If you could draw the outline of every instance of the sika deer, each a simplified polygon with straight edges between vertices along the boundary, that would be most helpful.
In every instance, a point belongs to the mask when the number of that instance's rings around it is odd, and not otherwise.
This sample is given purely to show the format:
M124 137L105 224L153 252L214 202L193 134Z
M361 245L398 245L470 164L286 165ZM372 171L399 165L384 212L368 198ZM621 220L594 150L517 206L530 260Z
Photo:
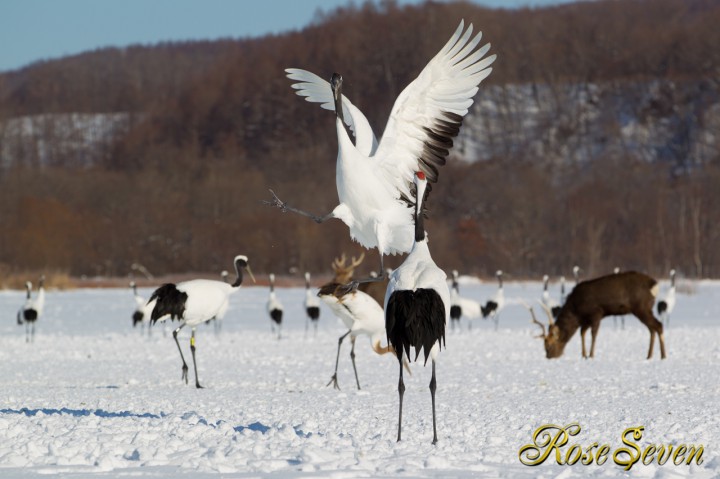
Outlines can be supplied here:
M592 339L589 357L594 357L595 343L601 320L607 316L614 315L633 314L650 330L650 341L647 359L652 357L655 335L659 337L661 359L666 358L662 324L653 316L652 309L659 288L656 280L644 274L636 272L626 272L604 276L579 283L570 294L558 315L557 319L554 323L549 313L549 328L546 335L544 325L533 317L533 322L542 327L544 343L547 358L556 358L561 356L566 345L579 327L581 331L582 349L583 359L588 357L585 346L585 332L591 328Z

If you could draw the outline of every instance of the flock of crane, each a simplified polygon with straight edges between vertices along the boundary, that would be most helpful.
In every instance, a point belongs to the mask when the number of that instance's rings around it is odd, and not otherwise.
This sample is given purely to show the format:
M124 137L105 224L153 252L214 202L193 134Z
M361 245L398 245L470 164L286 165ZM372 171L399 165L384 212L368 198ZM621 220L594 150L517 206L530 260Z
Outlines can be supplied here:
M452 37L396 99L380 142L376 137L366 117L342 92L343 77L335 72L329 82L310 72L294 68L286 70L297 94L335 113L338 148L336 181L339 203L329 214L317 215L297 209L284 202L271 190L272 199L265 204L311 218L318 223L334 218L342 221L349 227L350 237L368 249L378 248L381 274L359 279L351 277L356 260L347 268L344 258L335 262L335 278L314 294L307 273L305 306L309 321L317 327L321 299L349 329L339 338L335 371L329 383L338 388L337 367L342 342L349 335L352 345L351 354L357 387L360 387L354 356L355 338L360 335L369 335L374 352L396 355L399 372L398 389L399 403L397 440L401 441L404 386L402 370L422 353L425 363L431 359L432 375L430 383L433 423L433 444L437 442L435 403L437 356L444 345L447 324L457 325L462 316L491 318L496 326L505 303L502 271L497 271L498 292L483 305L459 296L458 273L453 271L451 287L444 271L437 266L431 256L425 224L426 206L432 186L439 179L439 168L443 166L480 84L491 72L496 55L486 56L491 44L480 47L481 33L474 36L472 23L466 29L462 20ZM234 258L235 278L233 282L203 279L164 284L154 291L147 302L138 296L133 284L138 306L133 322L177 320L181 323L172 333L182 359L182 379L188 384L188 367L177 335L186 325L191 328L190 348L195 376L195 387L202 388L197 375L195 329L199 325L213 319L218 328L228 308L230 295L241 287L246 273L255 281L247 256L239 255ZM281 335L283 307L275 292L275 278L270 274L270 291L267 308L274 334ZM28 301L17 318L32 326L42 310L43 297L42 281L38 298L32 301L28 285ZM395 271L385 271L383 258L388 254L408 254ZM553 302L547 293L548 277L544 281L543 305L556 317L563 301ZM666 311L672 310L672 303L667 301Z

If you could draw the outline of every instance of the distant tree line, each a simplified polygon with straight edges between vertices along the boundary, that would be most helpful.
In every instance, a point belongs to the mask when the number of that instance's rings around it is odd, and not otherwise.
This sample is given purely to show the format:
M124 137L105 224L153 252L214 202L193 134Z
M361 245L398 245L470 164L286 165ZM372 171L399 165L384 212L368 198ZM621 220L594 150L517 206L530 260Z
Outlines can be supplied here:
M95 151L90 166L58 140L59 127L49 128L43 148L54 147L48 164L34 162L37 152L1 148L0 169L0 263L12 269L60 269L75 275L127 275L132 263L141 263L155 274L228 269L233 254L247 253L256 271L327 271L335 254L360 252L341 223L319 225L261 205L270 188L298 207L326 214L336 203L334 166L337 148L333 114L294 96L283 70L288 67L304 68L328 77L334 70L343 73L346 92L380 133L395 98L445 42L461 18L481 29L499 57L482 88L495 87L511 106L514 85L546 87L557 96L547 126L562 147L563 134L584 125L566 96L568 85L641 85L656 82L667 87L647 111L632 113L661 123L672 118L689 118L688 123L708 126L719 114L711 108L720 92L720 4L709 0L608 0L534 9L489 9L466 3L431 3L401 7L394 2L366 3L319 14L313 24L300 31L254 39L175 43L101 50L41 63L0 75L0 136L12 119L45 114L126 112L128 121ZM630 267L661 276L674 266L688 276L720 276L720 139L707 137L708 156L701 163L688 160L687 148L670 160L644 161L622 150L596 156L591 163L570 156L564 163L533 155L533 137L514 143L525 127L516 117L501 122L498 141L513 142L513 147L482 161L449 161L430 197L428 229L435 259L442 267L485 276L500 268L519 277L567 274L576 263L590 276ZM609 117L600 136L616 137L621 124ZM683 132L678 130L677 143L682 147ZM474 115L484 115L480 104Z

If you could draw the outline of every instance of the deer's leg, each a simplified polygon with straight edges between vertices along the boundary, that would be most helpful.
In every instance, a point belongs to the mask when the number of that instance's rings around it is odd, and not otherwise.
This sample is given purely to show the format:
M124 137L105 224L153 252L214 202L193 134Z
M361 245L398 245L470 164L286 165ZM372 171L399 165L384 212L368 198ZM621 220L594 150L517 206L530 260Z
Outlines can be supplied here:
M585 333L587 332L588 326L581 326L581 338L582 352L582 356L583 358L587 358L585 338ZM594 344L594 339L593 341L593 346Z
M647 359L651 359L653 353L655 334L657 334L659 339L661 359L665 359L666 357L662 323L656 319L650 310L636 315L640 321L644 323L650 332L650 341Z
M593 320L591 327L591 339L590 358L594 358L594 354L597 334L599 330L600 322L602 318Z

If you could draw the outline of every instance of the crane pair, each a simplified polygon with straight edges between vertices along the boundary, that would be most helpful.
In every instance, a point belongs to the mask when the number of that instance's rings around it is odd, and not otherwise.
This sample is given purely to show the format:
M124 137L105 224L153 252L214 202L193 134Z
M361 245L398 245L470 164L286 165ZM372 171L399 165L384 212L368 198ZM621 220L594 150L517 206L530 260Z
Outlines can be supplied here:
M397 353L400 372L398 388L400 402L398 428L398 442L401 438L403 383L403 356L410 358L410 347L415 349L416 359L422 349L426 360L432 357L432 376L430 387L433 406L433 444L437 441L435 422L435 360L445 335L445 329L450 307L450 296L445 274L433 261L428 248L424 224L424 203L433 183L437 182L440 168L444 163L481 82L490 74L495 55L483 58L490 48L489 43L477 49L482 34L473 35L472 24L466 30L462 20L451 38L425 67L417 78L404 89L395 101L382 138L378 143L366 117L342 93L343 77L335 72L329 82L307 71L296 69L286 70L298 95L335 112L338 147L336 183L340 203L327 215L315 215L290 206L271 190L272 198L267 204L306 216L320 223L332 218L341 219L349 228L351 237L367 248L378 248L381 276L351 281L346 290L353 290L360 283L385 279L384 255L409 253L402 265L391 274L384 302L386 333L389 344Z

